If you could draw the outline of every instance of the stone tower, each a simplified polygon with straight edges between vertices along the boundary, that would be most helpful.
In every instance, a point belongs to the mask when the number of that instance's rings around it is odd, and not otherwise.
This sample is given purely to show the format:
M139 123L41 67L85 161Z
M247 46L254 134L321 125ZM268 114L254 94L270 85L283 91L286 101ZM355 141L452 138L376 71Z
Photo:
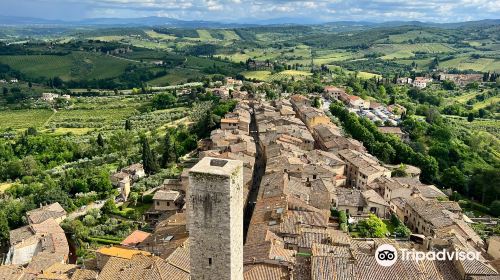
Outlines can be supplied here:
M191 280L243 280L243 215L244 211L243 190L243 165L241 161L205 157L192 168L189 173L189 186L187 203L188 219L188 225L190 240L190 248Z

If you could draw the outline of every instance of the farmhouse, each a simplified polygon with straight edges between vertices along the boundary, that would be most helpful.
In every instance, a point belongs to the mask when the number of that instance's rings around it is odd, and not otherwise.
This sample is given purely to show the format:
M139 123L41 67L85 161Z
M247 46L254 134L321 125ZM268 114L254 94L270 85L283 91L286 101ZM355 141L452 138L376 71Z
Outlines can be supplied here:
M131 180L130 174L129 174L125 172L121 171L116 173L115 173L110 176L110 179L113 186L117 187L123 199L125 200L127 199L129 194L130 194Z
M429 83L432 82L432 78L420 77L415 77L415 79L412 84L413 86L418 88L421 89L426 88Z
M123 172L129 174L132 181L136 181L146 176L146 174L142 164L138 163L137 163L126 167L121 170Z
M42 93L42 98L40 98L44 101L49 102L55 101L53 100L59 97L59 94L51 93Z
M464 86L471 83L476 82L481 83L483 80L483 75L481 74L451 74L441 73L439 76L439 80L442 81L447 80L452 81L456 84L460 86Z
M178 209L179 207L180 193L177 191L171 191L159 190L154 194L153 199L153 204L154 210L159 211L174 211Z

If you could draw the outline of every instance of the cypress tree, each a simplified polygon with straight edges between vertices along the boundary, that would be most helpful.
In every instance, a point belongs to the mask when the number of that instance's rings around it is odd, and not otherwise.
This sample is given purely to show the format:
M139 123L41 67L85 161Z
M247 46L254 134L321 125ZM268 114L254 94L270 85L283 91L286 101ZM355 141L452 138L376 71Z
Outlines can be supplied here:
M142 137L142 155L143 165L146 172L146 173L150 175L156 173L159 169L158 163L149 145L149 141L146 137Z
M104 147L105 143L104 139L101 133L99 133L97 139L97 143L100 147Z
M165 135L163 151L162 158L162 167L166 168L168 165L170 163L175 160L175 151L172 143L171 138L168 132Z
M130 120L128 118L125 122L125 130L132 130L132 124Z

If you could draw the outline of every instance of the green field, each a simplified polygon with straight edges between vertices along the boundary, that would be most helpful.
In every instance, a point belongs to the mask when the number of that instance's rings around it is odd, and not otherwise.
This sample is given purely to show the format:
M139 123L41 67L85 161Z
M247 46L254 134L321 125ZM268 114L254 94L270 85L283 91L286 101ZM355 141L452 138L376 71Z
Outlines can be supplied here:
M439 66L441 68L456 68L462 70L471 70L487 72L489 71L494 72L500 72L500 59L487 58L483 58L475 59L467 56L463 56L459 57L453 59L441 62Z
M407 58L414 56L416 52L431 53L443 53L454 52L455 50L449 46L445 44L439 43L420 43L416 44L379 44L375 45L369 49L370 52L374 52L386 54L381 58L384 59Z
M149 85L154 86L163 86L181 84L187 82L188 77L189 78L193 78L201 76L200 72L196 70L185 68L176 68L171 70L170 69L169 74L168 74L162 77L157 78L148 82Z
M268 81L288 79L293 77L298 79L313 75L311 73L306 71L290 70L286 70L281 72L273 74L269 71L246 71L241 73L248 79L255 79L261 81Z
M215 40L212 36L208 30L202 30L201 29L197 30L197 31L199 38L199 40L204 41L211 41Z
M442 38L440 35L434 34L430 32L422 30L414 30L399 34L389 35L388 38L391 43L403 43L408 41L409 40L414 40L418 38L421 39L429 39L433 40ZM381 42L387 40L380 40Z
M53 112L49 110L34 110L3 110L0 114L0 130L11 128L14 129L26 129L30 127L33 127L38 129L43 127L43 126L49 119L53 114Z
M248 79L255 79L261 81L266 81L271 75L271 71L246 71L241 74L244 76Z
M65 80L79 80L83 79L112 78L118 76L123 73L125 69L131 62L121 59L108 56L81 52L74 52L71 54L62 56L50 55L32 55L0 56L0 63L7 64L13 68L22 72L31 77L59 77Z

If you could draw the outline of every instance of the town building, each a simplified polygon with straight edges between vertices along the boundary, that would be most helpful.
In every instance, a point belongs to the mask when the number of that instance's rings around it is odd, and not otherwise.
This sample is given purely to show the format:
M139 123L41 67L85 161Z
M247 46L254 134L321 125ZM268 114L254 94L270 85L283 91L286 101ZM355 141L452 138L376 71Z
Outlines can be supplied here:
M338 157L345 161L347 165L346 170L347 183L352 187L363 190L372 182L376 179L380 177L391 177L391 171L380 164L377 159L370 155L366 153L359 152L354 150L342 150L338 152Z
M129 174L125 172L121 171L111 175L110 178L112 185L117 188L123 200L127 200L128 197L130 193L131 183L131 179L130 174Z
M426 88L428 84L432 82L432 78L420 77L415 77L414 81L413 81L412 85L417 88L422 89Z
M43 222L51 218L57 223L60 224L66 217L67 213L58 202L48 205L26 212L27 219L29 224L38 224Z
M190 171L189 175L190 187L188 191L188 225L190 237L190 261L192 265L190 270L192 279L234 280L243 279L243 207L244 203L243 194L243 165L241 161L228 160L205 157L198 162Z

